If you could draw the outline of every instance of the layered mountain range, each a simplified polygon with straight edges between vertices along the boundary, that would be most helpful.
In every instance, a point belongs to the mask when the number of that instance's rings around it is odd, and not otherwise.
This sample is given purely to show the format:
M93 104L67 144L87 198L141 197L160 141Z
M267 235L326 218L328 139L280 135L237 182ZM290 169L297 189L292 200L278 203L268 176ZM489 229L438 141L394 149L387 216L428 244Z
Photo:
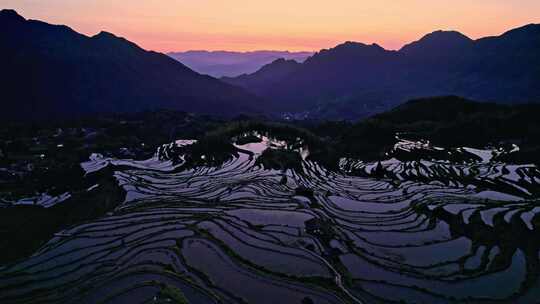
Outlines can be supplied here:
M0 117L6 119L65 117L115 112L133 112L156 109L172 109L190 112L231 116L242 114L265 113L271 115L298 115L303 118L342 119L360 119L389 109L410 99L433 96L454 95L476 100L506 103L540 102L540 30L540 25L532 24L509 31L499 36L473 40L455 31L439 31L429 34L397 51L387 50L376 44L369 45L355 42L347 42L330 49L321 50L303 62L280 58L253 73L218 79L197 73L178 61L164 54L148 51L127 40L106 32L90 37L78 33L66 26L25 19L12 10L1 10L0 15L0 56L2 63L0 78L0 96L3 108ZM254 54L255 57L269 54Z
M245 88L272 101L281 111L306 112L312 117L337 118L359 118L383 111L409 99L430 96L455 95L478 100L508 103L540 102L540 44L540 25L531 24L507 32L499 36L473 40L456 31L436 31L395 51L387 50L376 44L369 45L355 42L347 42L330 49L320 51L301 64L278 60L254 73L233 78L221 78L226 82Z
M91 37L80 34L65 26L48 24L40 21L27 20L12 10L1 10L0 15L0 53L2 72L0 76L0 97L2 101L2 110L0 116L5 119L64 117L68 116L112 112L130 112L163 108L223 115L234 115L245 112L252 113L261 108L259 99L243 89L229 85L209 76L201 75L166 55L144 50L131 42L107 32L103 32Z
M207 51L202 50L198 51L174 52L168 53L169 56L181 62L196 71L202 74L207 74L214 77L235 77L244 74L250 74L255 72L263 66L271 63L276 60L281 58L301 62L305 61L309 56L313 55L313 52L266 51L235 52L229 51Z

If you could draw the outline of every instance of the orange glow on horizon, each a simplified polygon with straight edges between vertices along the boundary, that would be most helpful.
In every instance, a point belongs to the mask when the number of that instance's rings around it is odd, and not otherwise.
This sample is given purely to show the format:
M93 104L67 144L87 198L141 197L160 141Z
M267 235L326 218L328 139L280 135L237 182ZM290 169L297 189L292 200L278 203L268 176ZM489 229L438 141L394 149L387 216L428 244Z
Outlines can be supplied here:
M399 49L403 44L413 41L434 30L457 30L472 38L502 34L507 30L530 23L540 23L540 0L478 0L473 2L469 0L439 1L423 0L337 0L332 2L317 0L299 0L293 1L277 0L270 2L242 0L133 0L129 1L111 0L78 1L68 0L0 0L0 8L13 8L26 18L40 20L56 24L65 24L82 33L92 35L104 30L126 38L147 49L165 52L197 49L246 51L263 49L300 51L329 48L345 41L357 41L367 43L377 43L388 49Z

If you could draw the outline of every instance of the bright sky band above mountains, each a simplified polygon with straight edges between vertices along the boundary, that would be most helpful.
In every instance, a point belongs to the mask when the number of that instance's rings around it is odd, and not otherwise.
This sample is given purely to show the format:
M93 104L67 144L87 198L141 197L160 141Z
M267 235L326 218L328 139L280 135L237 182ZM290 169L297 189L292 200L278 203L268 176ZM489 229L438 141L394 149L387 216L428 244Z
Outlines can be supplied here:
M78 31L92 36L102 30L125 37L148 49L160 51L177 51L195 49L244 51L265 49L296 50L315 50L331 47L348 40L379 44L388 49L397 49L407 42L415 40L436 29L460 31L472 38L502 34L505 30L529 23L540 23L540 0L456 0L452 1L430 0L303 0L287 1L283 0L265 1L239 0L132 0L128 1L110 0L77 1L71 0L0 0L0 8L13 8L27 18L45 20L51 23L66 24Z

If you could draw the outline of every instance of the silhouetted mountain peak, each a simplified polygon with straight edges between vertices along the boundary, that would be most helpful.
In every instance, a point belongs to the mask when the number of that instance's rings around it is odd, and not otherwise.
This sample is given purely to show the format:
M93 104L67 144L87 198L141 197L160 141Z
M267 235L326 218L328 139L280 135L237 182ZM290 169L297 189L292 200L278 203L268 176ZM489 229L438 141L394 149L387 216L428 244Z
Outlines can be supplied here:
M104 31L100 31L100 33L99 33L92 37L102 39L117 39L118 37L113 34L109 32Z
M26 19L18 14L15 10L9 9L3 9L1 10L0 11L0 22L4 23L11 22L22 22L26 21Z
M529 34L540 33L540 24L536 24L532 23L521 27L513 29L509 31L502 35L515 34L520 33Z
M221 79L227 82L237 85L242 86L242 84L238 82L234 81L234 79L239 78L242 82L247 78L253 77L257 78L261 74L266 81L269 77L270 78L276 77L276 75L282 76L292 72L302 64L292 59L279 58L270 63L263 66L259 70L252 74L244 74L237 77L222 77Z
M300 64L296 61L292 59L290 59L278 58L271 63L264 66L277 65L298 65Z
M271 63L281 63L287 61L283 58L279 58L275 60Z
M210 77L203 76L192 71L180 63L162 54L146 51L129 41L104 31L92 37L80 34L63 25L52 25L41 21L27 20L17 15L14 11L0 11L0 65L3 70L0 74L2 109L0 117L12 119L44 119L48 117L65 117L69 115L86 115L94 113L128 112L162 108L223 115L253 112L253 103L260 99L240 89L226 84Z
M501 36L473 40L457 31L435 31L404 47L399 51L386 50L378 45L348 41L332 48L320 51L287 73L277 73L273 70L261 70L257 73L227 80L227 82L240 86L256 94L268 98L282 106L283 111L309 111L312 117L331 117L357 119L388 108L405 100L428 96L457 95L472 99L506 103L537 102L540 98L539 73L540 25L531 24L508 32Z
M472 45L473 40L457 31L444 31L440 30L428 34L423 37L419 40L406 45L399 51L406 54L410 53L423 52L436 52L439 50L446 50L459 48L467 46Z
M292 59L279 58L268 64L263 66L257 71L251 74L244 74L237 77L222 77L221 80L227 83L244 88L251 87L251 88L256 87L269 85L270 83L274 83L278 80L283 78L295 72L302 64Z
M347 42L340 44L335 47L330 49L326 49L322 50L306 60L306 64L317 62L325 62L332 61L330 62L341 61L346 62L349 60L355 60L366 58L371 58L383 56L386 54L391 53L375 43L370 45L358 42L348 41Z
M483 47L495 49L498 54L506 53L505 56L509 56L515 53L519 53L522 58L529 57L529 60L537 58L538 48L540 48L540 24L529 24L524 26L510 30L499 36L487 37L477 40L476 42Z
M513 29L504 33L504 34L500 36L503 38L509 39L532 40L536 40L540 39L540 24L530 24L514 29Z
M362 50L371 50L380 51L384 51L386 50L379 45L375 43L371 44L370 45L359 42L350 41L346 41L346 42L339 45L330 50L340 51L347 50L355 50L353 51Z
M438 30L431 33L425 35L421 40L422 41L449 41L453 40L458 41L460 40L465 41L471 41L471 39L465 35L457 31L449 30L448 31L444 30Z
M117 43L121 42L123 43L127 43L131 45L135 45L134 43L130 42L125 39L121 37L119 37L109 32L103 31L91 37L91 39L97 41L101 41L105 43Z
M105 31L101 31L101 32L91 37L93 40L108 44L113 44L124 47L142 50L138 45L122 37L119 37L109 32Z
M291 59L289 60L283 58L279 58L272 62L272 63L265 65L259 70L255 72L256 74L267 73L279 73L288 72L292 71L302 64L300 64L296 61Z
M0 11L0 24L1 30L0 34L4 34L6 36L14 36L20 39L19 34L24 33L30 28L41 31L43 33L37 38L41 40L51 40L51 44L60 37L58 36L53 40L46 36L54 32L56 34L61 33L71 37L71 35L84 36L76 32L66 25L56 25L37 20L27 19L20 15L14 10L8 9L4 9ZM7 39L14 39L12 37Z

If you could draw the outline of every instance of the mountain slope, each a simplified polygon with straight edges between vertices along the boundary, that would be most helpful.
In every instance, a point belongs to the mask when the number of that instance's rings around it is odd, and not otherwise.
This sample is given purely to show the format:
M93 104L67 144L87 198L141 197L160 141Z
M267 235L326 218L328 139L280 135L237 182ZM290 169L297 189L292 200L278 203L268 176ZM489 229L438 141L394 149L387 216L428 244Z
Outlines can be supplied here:
M125 112L159 108L168 108L194 112L230 115L254 110L259 99L241 89L223 83L211 77L198 74L180 63L165 55L144 50L124 39L105 32L89 37L80 34L65 26L51 25L40 21L26 20L14 11L3 9L0 13L0 57L2 62L1 85L0 93L3 109L2 114L3 118L40 118L48 116L58 116L86 114L97 112Z
M361 43L347 42L328 50L323 50L308 59L291 73L272 78L262 75L262 71L236 79L226 79L227 82L242 86L254 93L272 100L281 111L309 111L312 117L356 119L383 111L409 99L432 96L457 95L473 99L497 102L516 103L540 101L540 57L535 54L540 53L540 25L531 24L524 27L512 30L500 36L473 40L457 32L451 31L439 31L429 34L397 51L388 51L377 45L366 45ZM250 78L264 78L268 80L265 85L254 85Z
M314 53L310 52L269 51L236 52L224 51L188 51L186 52L174 52L167 54L171 57L181 62L196 71L202 74L207 74L216 77L233 77L244 74L254 73L263 66L272 62L280 58L302 62Z
M281 79L296 71L301 65L301 64L294 60L288 60L280 58L264 66L256 72L252 74L244 74L237 77L221 77L223 81L237 86L249 88L258 92L259 88L263 89L270 83L278 79Z

